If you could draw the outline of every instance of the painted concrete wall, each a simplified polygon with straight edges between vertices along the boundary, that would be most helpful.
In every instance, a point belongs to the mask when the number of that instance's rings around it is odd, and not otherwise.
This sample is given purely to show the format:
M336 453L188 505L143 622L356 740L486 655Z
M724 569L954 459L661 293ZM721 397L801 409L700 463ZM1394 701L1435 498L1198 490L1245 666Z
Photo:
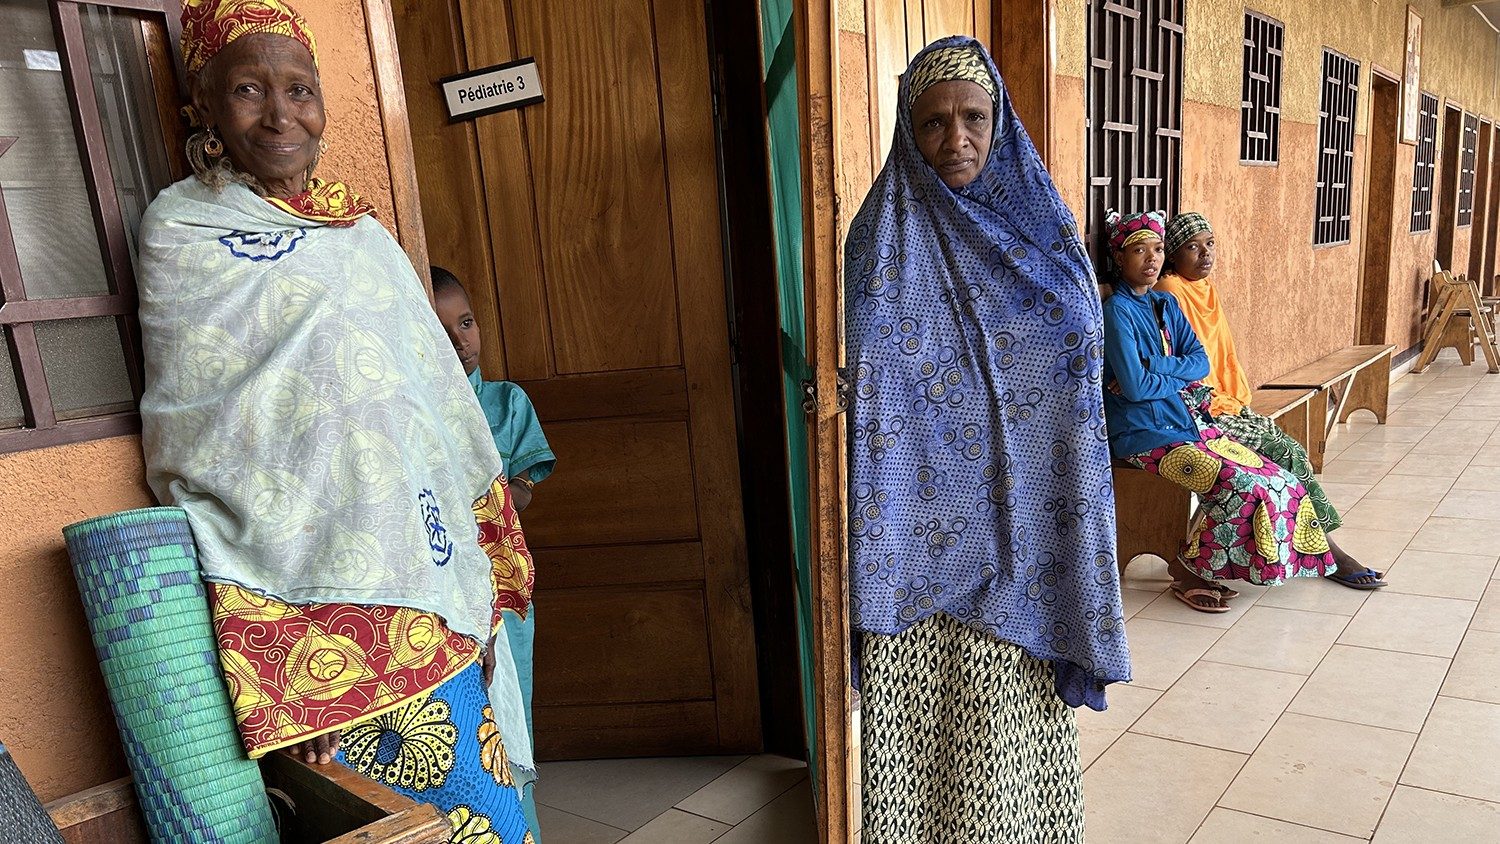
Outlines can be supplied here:
M125 775L127 771L60 534L63 525L98 515L154 504L145 485L138 438L129 437L0 456L0 626L0 728L0 736L43 801L64 796ZM391 207L390 171L376 97L363 9L360 0L304 0L299 4L318 40L329 122L325 137L330 146L321 173L343 179L383 210Z
M1195 0L1187 5L1184 69L1184 153L1181 209L1205 212L1217 228L1220 252L1217 277L1252 384L1261 382L1353 341L1365 225L1364 205L1371 92L1371 63L1399 78L1404 66L1405 3L1341 0L1312 4L1287 0ZM1311 246L1322 47L1327 46L1361 62L1351 243L1315 249ZM1497 114L1495 33L1469 8L1443 8L1440 0L1413 2L1424 24L1421 88L1478 114ZM1247 7L1286 24L1281 161L1275 168L1238 165L1242 58L1242 14ZM1057 42L1052 171L1070 205L1081 214L1084 208L1086 0L1058 0L1055 7ZM1397 145L1395 204L1389 224L1393 230L1386 341L1405 349L1415 345L1437 240L1433 233L1411 235L1409 221L1414 146ZM1472 231L1465 227L1454 234L1454 265L1466 269Z

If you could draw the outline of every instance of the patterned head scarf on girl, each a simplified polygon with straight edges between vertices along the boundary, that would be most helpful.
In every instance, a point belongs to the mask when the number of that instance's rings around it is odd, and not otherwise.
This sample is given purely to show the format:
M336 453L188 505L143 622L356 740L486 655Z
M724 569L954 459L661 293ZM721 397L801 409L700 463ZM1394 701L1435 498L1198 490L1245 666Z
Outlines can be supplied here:
M279 34L297 40L307 48L317 67L317 52L314 37L304 18L289 6L277 0L186 0L183 4L181 46L188 73L197 73L218 53L238 38L261 33Z
M1171 256L1191 239L1204 232L1212 232L1211 226L1205 216L1197 212L1184 212L1173 218L1166 226L1165 243L1166 255Z
M1166 231L1166 218L1164 213L1159 211L1148 211L1122 217L1118 211L1111 209L1106 212L1105 220L1111 249L1117 251L1144 240L1154 239L1164 240Z
M1018 119L989 55L971 38L953 37L928 45L902 77L897 126L889 157L855 218L846 243L847 351L855 386L850 416L850 539L851 623L857 630L891 636L940 611L1017 646L1054 666L1057 693L1067 704L1104 708L1106 684L1130 679L1115 554L1115 515L1101 389L1103 332L1094 276L1074 221ZM946 186L915 144L910 108L914 87L952 76L930 73L938 57L975 56L997 95L990 156L975 181L957 192Z

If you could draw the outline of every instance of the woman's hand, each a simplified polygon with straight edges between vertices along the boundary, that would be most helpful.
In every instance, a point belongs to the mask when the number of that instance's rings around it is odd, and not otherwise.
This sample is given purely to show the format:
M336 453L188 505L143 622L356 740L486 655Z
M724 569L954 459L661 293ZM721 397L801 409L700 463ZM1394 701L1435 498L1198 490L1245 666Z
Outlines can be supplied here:
M288 754L309 764L327 764L332 761L339 748L340 732L335 730L291 746L285 750Z
M495 654L496 638L491 638L489 642L484 649L481 662L485 688L488 689L491 683L496 664Z
M507 488L514 510L519 513L525 510L532 501L533 495L530 480L526 472L522 472L518 477L508 481Z

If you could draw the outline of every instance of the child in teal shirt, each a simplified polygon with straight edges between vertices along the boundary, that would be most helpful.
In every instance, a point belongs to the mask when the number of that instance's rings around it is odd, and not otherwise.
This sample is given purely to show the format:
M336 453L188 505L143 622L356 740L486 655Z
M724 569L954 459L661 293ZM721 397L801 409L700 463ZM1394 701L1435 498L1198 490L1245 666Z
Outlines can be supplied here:
M468 295L461 282L450 271L434 265L431 269L436 311L448 334L473 387L490 428L497 449L502 456L512 504L518 513L526 509L532 501L534 486L552 473L556 459L544 435L533 405L520 386L510 381L484 381L479 368L481 339ZM534 602L524 618L508 617L504 626L520 683L527 730L532 732L533 667L535 612ZM533 831L538 831L533 790L529 782L523 789L523 807Z

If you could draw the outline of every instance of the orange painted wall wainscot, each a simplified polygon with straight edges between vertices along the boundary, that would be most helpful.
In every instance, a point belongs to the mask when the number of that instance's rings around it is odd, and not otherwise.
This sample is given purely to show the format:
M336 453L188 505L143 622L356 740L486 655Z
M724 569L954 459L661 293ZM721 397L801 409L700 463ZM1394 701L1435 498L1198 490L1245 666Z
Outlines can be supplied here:
M126 437L0 456L0 606L0 706L0 736L43 802L86 789L128 774L60 531L63 526L90 517L155 504L146 486L138 438ZM366 6L359 0L304 0L298 4L317 36L329 124L325 137L330 147L319 172L342 179L377 205L382 222L392 227L392 174L366 23Z

